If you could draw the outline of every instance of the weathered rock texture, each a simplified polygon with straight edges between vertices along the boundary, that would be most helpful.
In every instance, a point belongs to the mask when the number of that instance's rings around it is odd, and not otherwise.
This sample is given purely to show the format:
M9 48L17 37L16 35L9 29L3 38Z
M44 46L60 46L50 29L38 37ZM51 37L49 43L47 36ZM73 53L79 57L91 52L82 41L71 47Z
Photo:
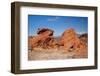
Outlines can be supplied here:
M53 36L53 30L45 28L41 29L39 29L37 33L37 36L34 37L29 40L30 47L33 49L36 47L45 48L43 49L51 48L55 48L56 46L56 41Z
M60 40L59 44L63 47L61 48L64 49L69 52L70 51L76 52L74 53L78 55L83 55L81 54L85 52L88 51L83 49L86 49L86 43L79 39L79 38L76 33L74 29L70 28L72 29L65 30L60 39Z
M32 37L30 37L28 43L29 41L29 49L33 51L34 51L35 48L40 48L45 50L46 49L51 50L49 49L54 49L52 50L57 49L59 51L63 51L69 53L69 52L73 53L73 56L72 57L76 58L80 57L78 58L87 57L87 42L83 40L87 40L85 36L81 35L83 36L78 37L78 36L74 29L72 28L65 30L64 32L58 40L53 36L54 31L50 29L46 28L41 28L43 29L40 29L37 31L37 35Z
M60 43L63 47L63 49L69 50L68 49L77 47L80 43L80 41L77 35L74 30L75 29L67 29L69 30L65 30L61 37L59 44Z

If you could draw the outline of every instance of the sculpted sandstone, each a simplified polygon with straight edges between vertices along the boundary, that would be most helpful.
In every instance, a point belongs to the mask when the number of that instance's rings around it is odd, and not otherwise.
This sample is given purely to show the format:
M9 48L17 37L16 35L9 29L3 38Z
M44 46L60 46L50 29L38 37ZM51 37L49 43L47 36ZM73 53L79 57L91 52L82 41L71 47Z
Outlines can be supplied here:
M79 46L80 41L78 37L77 36L77 35L74 30L75 29L67 29L69 30L65 30L61 37L59 43L60 41L60 44L64 47L62 48L67 50L71 48L75 48L78 44Z
M53 35L54 31L50 29L46 28L41 28L43 29L39 29L36 36L30 37L29 40L29 49L34 50L34 48L50 49L58 49L58 51L62 51L63 50L67 52L73 52L76 58L77 57L87 56L87 47L86 42L83 41L84 36L80 37L78 37L78 36L74 29L71 28L64 31L60 38L57 40Z
M62 47L63 50L64 48L67 52L71 52L70 51L75 53L76 56L82 56L87 54L87 48L86 43L79 39L79 38L76 33L74 29L70 28L72 29L69 29L65 30L60 39L59 43Z
M33 49L36 47L44 48L45 49L50 48L54 48L56 43L55 39L53 37L53 30L45 28L41 29L39 29L37 33L37 36L34 36L34 37L30 39L31 47Z

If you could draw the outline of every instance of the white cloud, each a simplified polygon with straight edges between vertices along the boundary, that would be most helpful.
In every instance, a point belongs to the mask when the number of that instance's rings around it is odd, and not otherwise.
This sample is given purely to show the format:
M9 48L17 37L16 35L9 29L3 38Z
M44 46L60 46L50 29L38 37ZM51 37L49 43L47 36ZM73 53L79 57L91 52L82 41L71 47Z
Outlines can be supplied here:
M58 17L54 17L56 18L49 18L48 21L56 21L60 18Z

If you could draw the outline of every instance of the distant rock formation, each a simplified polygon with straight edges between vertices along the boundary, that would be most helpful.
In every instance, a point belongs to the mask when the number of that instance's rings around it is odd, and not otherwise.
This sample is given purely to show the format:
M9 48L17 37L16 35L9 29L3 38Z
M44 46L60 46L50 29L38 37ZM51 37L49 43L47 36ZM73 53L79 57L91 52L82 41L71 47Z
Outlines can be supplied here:
M80 40L81 40L86 43L88 43L88 37L87 33L85 33L79 36Z

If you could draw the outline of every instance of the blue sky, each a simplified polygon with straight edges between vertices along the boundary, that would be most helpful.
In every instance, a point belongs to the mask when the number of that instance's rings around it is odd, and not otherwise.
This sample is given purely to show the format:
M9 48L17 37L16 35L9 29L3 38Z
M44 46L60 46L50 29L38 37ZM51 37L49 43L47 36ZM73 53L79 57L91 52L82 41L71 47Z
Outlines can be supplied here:
M78 33L87 33L88 31L88 17L81 17L67 16L57 16L43 15L28 15L28 34L29 36L33 36L36 35L38 28L48 28L54 30L54 36L59 36L67 29L71 28L76 29L74 30Z

